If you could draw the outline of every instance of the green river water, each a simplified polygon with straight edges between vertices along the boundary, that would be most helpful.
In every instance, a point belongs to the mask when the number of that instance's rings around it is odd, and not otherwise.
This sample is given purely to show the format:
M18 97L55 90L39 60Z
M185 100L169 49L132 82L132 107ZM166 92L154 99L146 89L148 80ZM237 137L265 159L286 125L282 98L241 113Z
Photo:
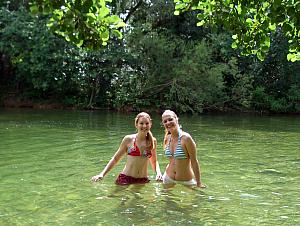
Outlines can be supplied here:
M204 225L300 225L300 116L282 116L208 115L193 116L181 115L180 120L184 130L190 133L197 143L198 157L201 164L203 182L207 185L207 189L195 190L179 185L172 189L166 191L160 183L155 181L153 171L149 169L151 183L144 185L116 186L113 181L124 166L124 158L101 182L91 183L89 178L102 170L116 150L124 135L135 132L134 123L135 114L123 114L114 112L50 111L19 109L0 109L0 226L27 225ZM159 142L158 157L162 173L168 161L164 156L162 148L163 129L160 123L160 115L152 113L153 123L152 132Z

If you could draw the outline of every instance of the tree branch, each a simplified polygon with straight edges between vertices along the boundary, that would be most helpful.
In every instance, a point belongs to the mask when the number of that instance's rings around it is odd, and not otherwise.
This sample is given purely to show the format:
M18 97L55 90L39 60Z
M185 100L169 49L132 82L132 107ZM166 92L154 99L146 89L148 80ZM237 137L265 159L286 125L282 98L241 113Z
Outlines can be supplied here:
M134 7L129 10L129 12L124 20L125 23L127 23L127 22L135 11L138 9L143 2L143 0L140 0Z

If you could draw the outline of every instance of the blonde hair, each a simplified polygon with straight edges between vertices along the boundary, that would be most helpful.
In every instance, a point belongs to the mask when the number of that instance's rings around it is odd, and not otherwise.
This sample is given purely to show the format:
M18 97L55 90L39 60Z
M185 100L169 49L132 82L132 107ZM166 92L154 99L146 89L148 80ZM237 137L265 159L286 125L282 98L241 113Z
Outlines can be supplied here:
M175 112L171 110L165 110L162 115L162 117L165 115L171 115L178 120L178 118Z
M151 131L149 131L146 136L146 140L147 146L148 148L149 146L151 151L154 147L154 139L153 135ZM135 125L137 125L140 118L143 117L147 118L152 124L152 120L149 114L145 112L142 112L138 114L135 119Z
M179 128L180 128L179 124L179 120L178 117L174 111L170 110L165 110L162 115L162 117L165 115L170 115L174 117L177 123ZM165 131L164 140L163 147L165 148L167 137L167 136L169 133L169 132L166 128Z

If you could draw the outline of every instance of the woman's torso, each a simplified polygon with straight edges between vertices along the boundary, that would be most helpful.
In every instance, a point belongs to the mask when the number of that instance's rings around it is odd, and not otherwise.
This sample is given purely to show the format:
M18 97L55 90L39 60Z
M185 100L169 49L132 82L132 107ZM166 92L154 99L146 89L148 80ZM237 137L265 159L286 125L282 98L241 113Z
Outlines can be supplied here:
M178 139L173 141L171 140L171 136L169 135L166 139L166 144L165 155L170 158L169 159L170 161L168 165L167 164L166 172L169 177L174 180L178 180L183 181L191 180L193 177L193 172L191 168L191 165L189 156L185 146L185 133L181 131L180 131L178 135Z
M150 155L151 151L147 149L146 144L147 143L143 144L143 143L139 146L136 142L136 134L132 134L134 135L131 135L131 141L128 142L127 148L126 153L127 151L127 160L124 168L122 172L123 173L128 176L131 176L137 178L141 178L148 177L148 158L152 156Z

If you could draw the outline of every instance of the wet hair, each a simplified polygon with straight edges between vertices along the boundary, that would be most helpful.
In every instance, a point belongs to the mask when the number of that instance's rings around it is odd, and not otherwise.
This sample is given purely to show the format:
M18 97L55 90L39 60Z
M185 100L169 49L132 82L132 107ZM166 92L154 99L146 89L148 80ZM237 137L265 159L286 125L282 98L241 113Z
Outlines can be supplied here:
M181 128L181 126L179 124L179 119L175 112L171 110L165 110L162 115L162 117L165 115L170 115L175 118L175 119L177 122L179 128ZM163 146L165 149L166 138L167 140L167 135L171 133L166 129L165 128L165 132Z
M151 151L154 147L154 139L153 135L151 131L149 131L146 136L146 141L147 147L151 148L150 149ZM135 125L137 125L140 118L143 117L148 118L151 123L152 123L152 120L149 114L145 112L142 112L138 114L135 119Z

